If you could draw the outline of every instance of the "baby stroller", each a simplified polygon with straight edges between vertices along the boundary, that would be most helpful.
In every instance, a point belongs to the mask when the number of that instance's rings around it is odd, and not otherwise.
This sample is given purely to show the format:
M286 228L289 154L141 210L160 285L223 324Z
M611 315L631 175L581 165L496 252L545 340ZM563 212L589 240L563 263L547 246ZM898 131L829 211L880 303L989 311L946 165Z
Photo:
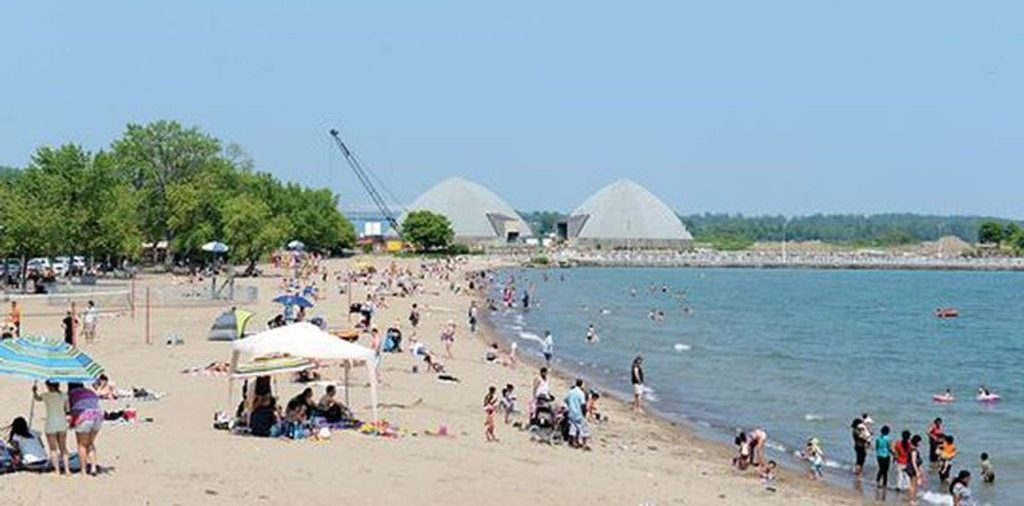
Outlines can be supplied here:
M530 433L531 440L550 444L560 443L563 439L559 425L563 422L553 406L553 400L550 396L537 396L535 402L535 406L527 429Z

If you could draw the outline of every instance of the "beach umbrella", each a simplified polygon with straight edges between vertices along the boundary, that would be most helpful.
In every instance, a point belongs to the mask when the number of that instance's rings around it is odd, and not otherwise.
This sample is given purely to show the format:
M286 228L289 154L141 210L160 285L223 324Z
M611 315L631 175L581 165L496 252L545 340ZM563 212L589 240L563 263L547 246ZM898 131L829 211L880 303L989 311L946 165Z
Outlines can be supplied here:
M287 244L287 248L290 250L304 250L305 248L305 244L301 241L297 240L293 240Z
M308 299L300 295L286 294L275 297L272 301L279 304L284 305L298 306L304 308L311 308L315 304Z
M76 348L62 341L57 341L36 337L18 337L0 341L0 373L38 381L90 383L103 373L103 367L90 357Z
M212 241L202 245L201 248L204 251L213 253L217 254L221 254L225 253L229 251L229 246L222 242L216 241Z
M246 326L255 313L243 309L233 308L223 313L217 317L211 327L208 339L216 341L231 341L241 338L245 331Z

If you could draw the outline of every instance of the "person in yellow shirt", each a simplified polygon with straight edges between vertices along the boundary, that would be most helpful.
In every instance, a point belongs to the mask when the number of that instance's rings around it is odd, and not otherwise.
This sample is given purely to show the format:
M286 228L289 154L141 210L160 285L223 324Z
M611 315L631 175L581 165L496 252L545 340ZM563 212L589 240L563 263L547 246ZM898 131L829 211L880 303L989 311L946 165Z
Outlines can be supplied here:
M957 454L957 449L952 435L946 435L942 444L939 450L940 467L939 474L941 482L948 482L952 466L952 462Z

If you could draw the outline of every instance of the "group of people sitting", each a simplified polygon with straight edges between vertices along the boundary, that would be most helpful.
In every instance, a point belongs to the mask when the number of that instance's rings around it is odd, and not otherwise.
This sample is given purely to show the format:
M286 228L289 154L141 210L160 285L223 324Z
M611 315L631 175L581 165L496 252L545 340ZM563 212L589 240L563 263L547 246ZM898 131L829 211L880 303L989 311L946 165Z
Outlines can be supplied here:
M321 429L358 427L361 423L344 404L337 399L337 388L333 385L328 385L319 400L315 400L312 388L306 388L298 395L294 397L282 408L270 391L269 378L259 377L255 383L253 396L242 403L237 414L242 426L247 428L249 434L259 437L284 437L292 439L304 439L310 437L317 437ZM251 407L246 407L251 398Z

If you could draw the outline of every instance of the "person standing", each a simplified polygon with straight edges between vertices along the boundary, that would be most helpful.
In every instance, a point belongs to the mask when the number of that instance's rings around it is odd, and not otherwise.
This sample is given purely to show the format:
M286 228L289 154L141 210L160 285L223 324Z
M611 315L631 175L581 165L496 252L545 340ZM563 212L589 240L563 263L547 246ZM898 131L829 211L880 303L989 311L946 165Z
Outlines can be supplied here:
M478 319L478 309L475 301L471 301L471 303L468 312L468 320L471 333L475 333Z
M900 440L893 446L893 454L896 466L897 478L897 490L902 492L907 490L910 486L909 479L912 475L906 472L910 461L911 443L911 432L905 429L901 434Z
M44 431L49 449L49 456L55 472L70 474L69 454L67 447L67 434L68 426L67 419L68 399L66 395L60 391L60 384L48 381L45 384L47 391L39 395L37 386L33 384L32 391L34 399L38 402L43 402L46 410L46 418Z
M635 413L643 413L642 402L644 390L644 373L642 365L643 361L641 356L638 355L632 362L631 373L631 382L633 390L633 398L634 396L633 409Z
M545 336L542 342L542 352L546 362L549 366L553 357L553 338L550 331L545 331Z
M72 426L75 430L78 449L81 462L81 472L95 475L99 473L99 467L95 442L103 422L104 414L100 406L98 397L95 392L80 383L68 383L68 393Z
M87 307L83 315L83 323L84 321L83 332L86 343L92 343L96 336L96 329L99 313L94 303L91 299L87 304Z
M413 303L410 312L408 319L414 331L418 326L420 319L420 314L417 303Z
M875 441L875 447L876 459L878 463L878 470L876 476L876 483L882 499L884 499L886 490L888 486L889 469L891 461L891 448L890 429L888 425L881 427L880 434Z
M867 450L871 445L871 433L867 426L861 418L856 418L851 425L855 454L855 459L854 474L859 478L863 473L863 469L867 454Z
M65 316L62 320L62 325L64 333L64 340L68 345L75 346L76 344L75 333L76 319L71 311L67 311Z
M943 419L936 417L928 428L929 446L929 462L934 463L938 462L938 450L944 440Z
M574 386L570 389L564 400L565 405L567 409L567 417L569 424L570 446L577 448L587 448L587 444L589 437L589 429L584 414L584 406L586 403L586 395L583 389L583 379L576 379Z

